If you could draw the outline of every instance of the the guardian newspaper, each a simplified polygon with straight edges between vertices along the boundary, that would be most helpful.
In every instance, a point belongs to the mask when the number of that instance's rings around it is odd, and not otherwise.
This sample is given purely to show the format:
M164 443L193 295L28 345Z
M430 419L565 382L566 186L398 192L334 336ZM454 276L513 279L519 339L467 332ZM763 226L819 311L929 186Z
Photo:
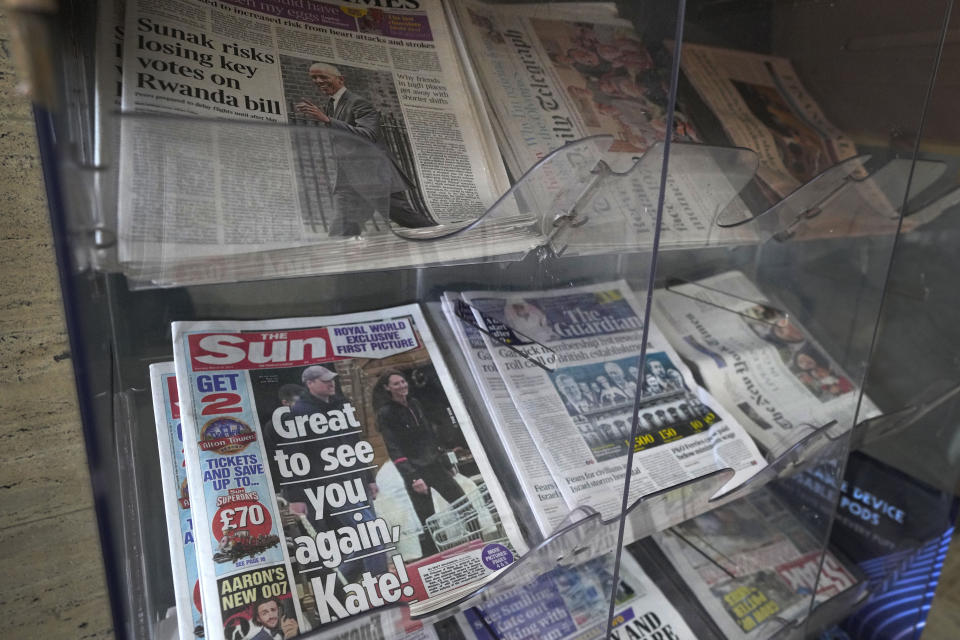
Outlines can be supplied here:
M727 488L743 483L765 465L763 458L743 428L695 381L687 368L656 327L649 327L644 370L640 371L643 321L640 307L625 281L548 291L510 292L463 292L463 300L471 307L488 349L506 387L568 506L591 505L607 518L619 514L629 446L635 450L629 490L633 499L727 467L736 471ZM636 417L639 430L631 442L631 425ZM638 412L634 416L634 398L641 395Z

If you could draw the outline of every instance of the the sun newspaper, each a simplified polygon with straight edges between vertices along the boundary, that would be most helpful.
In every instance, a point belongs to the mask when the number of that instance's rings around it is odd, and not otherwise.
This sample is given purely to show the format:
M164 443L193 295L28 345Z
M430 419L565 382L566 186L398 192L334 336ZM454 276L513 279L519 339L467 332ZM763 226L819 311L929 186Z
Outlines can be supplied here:
M853 427L861 395L858 380L851 377L812 337L789 310L767 298L741 271L731 271L695 282L680 284L656 292L652 311L654 320L680 355L695 368L710 391L769 453L778 455L818 429L828 427L833 438ZM880 410L864 396L858 419L868 418L878 414Z
M426 613L448 593L492 578L525 550L515 520L417 305L347 315L254 322L174 322L173 332L187 471L192 492L198 562L205 603L205 628L212 634L250 625L263 601L272 599L278 612L273 621L301 633L402 600Z
M655 535L655 539L681 577L727 638L768 638L788 625L806 617L812 605L818 605L855 587L858 581L854 574L810 532L800 520L767 488Z
M201 601L201 595L195 551L193 523L184 460L180 410L173 362L150 365L150 377L159 453L160 467L178 626L180 640L191 640L204 635Z
M693 380L693 376L654 325L649 327L644 369L640 371L643 342L641 307L624 281L555 290L519 292L472 291L460 294L471 310L505 386L569 508L588 504L608 519L620 514L629 446L635 451L629 489L632 503L643 496L721 469L735 470L724 491L745 482L766 464L752 440L724 408ZM639 428L631 443L631 428L635 418ZM634 402L638 393L641 399L635 415Z

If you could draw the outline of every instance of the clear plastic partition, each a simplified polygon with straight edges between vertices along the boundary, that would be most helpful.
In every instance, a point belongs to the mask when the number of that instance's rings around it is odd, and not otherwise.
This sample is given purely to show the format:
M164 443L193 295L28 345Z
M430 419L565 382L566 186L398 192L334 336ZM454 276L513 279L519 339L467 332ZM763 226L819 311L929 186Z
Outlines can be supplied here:
M320 110L307 82L332 66L284 54L278 68L286 102L276 123L141 112L117 113L94 53L109 48L113 32L76 4L47 26L70 42L55 74L64 86L96 94L94 99L57 103L39 119L68 309L118 631L131 637L164 638L175 597L164 523L148 365L171 360L170 323L179 320L260 320L346 314L417 302L450 373L445 380L428 361L393 359L435 423L455 422L454 402L427 400L438 390L457 389L478 442L448 427L441 449L448 474L472 489L414 512L414 486L398 488L407 567L453 566L457 554L483 557L485 577L458 582L452 570L404 602L322 619L350 581L335 568L329 594L297 569L281 604L301 634L318 637L571 638L804 638L840 620L877 587L830 535L852 500L843 476L851 449L895 459L902 434L956 409L955 362L928 349L938 373L917 389L881 371L889 358L910 372L920 369L896 344L915 302L934 298L926 271L890 259L950 251L958 176L948 123L914 154L925 112L944 114L928 105L946 6L918 11L891 5L869 15L850 4L672 1L623 3L451 3L441 15L462 30L455 42L471 92L464 103L490 137L477 146L498 165L481 167L443 135L451 114L397 102L415 95L416 82L401 73L388 83L361 64L352 68L384 112L381 139L320 124L336 112ZM378 468L408 460L389 452L374 397L386 365L374 359L337 370L339 392L357 398ZM277 518L296 558L295 539L328 524L286 500ZM343 7L371 54L384 11ZM229 638L257 630L250 603L203 602L230 612ZM949 341L940 319L947 306L939 297L924 322ZM948 455L941 468L954 468L952 436L932 426ZM899 65L898 83L885 84L891 58ZM495 194L488 188L501 173L512 180Z
M862 16L857 4L730 3L724 11L707 2L688 2L680 57L684 79L678 99L695 113L704 108L712 114L701 133L709 143L721 140L756 151L760 162L754 178L716 221L726 231L738 229L755 234L753 242L697 252L695 261L682 252L660 252L652 317L719 406L757 442L766 464L746 482L713 500L714 510L654 536L654 556L667 561L727 638L812 637L891 588L864 576L884 553L911 547L903 513L889 517L890 503L907 500L888 488L904 479L858 456L848 469L850 453L880 441L901 445L912 415L933 413L950 404L954 386L946 382L922 397L900 403L871 391L868 375L885 380L874 359L892 293L891 266L897 245L936 219L913 216L926 203L948 198L953 189L952 162L947 156L913 154L930 96L948 2L911 14L890 5ZM893 33L922 32L931 36L894 52ZM888 65L917 79L915 83L889 81ZM940 534L947 528L946 498L929 509L942 514ZM863 619L881 617L899 630L903 626L874 610ZM908 139L885 137L892 131L909 132ZM684 173L669 157L668 172ZM902 530L885 529L898 517Z

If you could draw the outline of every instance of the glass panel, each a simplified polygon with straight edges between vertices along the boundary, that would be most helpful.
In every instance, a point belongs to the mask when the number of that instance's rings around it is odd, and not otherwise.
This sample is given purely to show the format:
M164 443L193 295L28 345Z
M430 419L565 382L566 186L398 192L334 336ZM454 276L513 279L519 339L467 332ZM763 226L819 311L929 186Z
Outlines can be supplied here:
M960 200L951 124L952 88L934 94L917 159L913 155L946 4L682 1L552 4L453 3L448 18L472 25L462 39L481 84L499 83L487 107L513 186L488 206L425 222L424 194L395 184L395 159L414 161L399 133L385 149L295 116L289 126L134 114L106 118L114 102L101 90L91 101L67 54L59 74L84 95L57 120L59 176L65 203L53 216L77 262L65 287L96 474L106 508L103 527L117 602L134 637L156 637L173 596L160 503L147 365L171 359L170 322L175 319L251 319L340 314L414 302L422 304L524 539L511 566L487 583L469 585L437 598L342 621L321 633L509 638L632 635L669 627L680 637L801 637L833 623L893 574L880 549L858 558L830 532L870 514L896 522L905 499L892 495L878 508L875 475L934 483L909 494L935 516L897 539L896 568L916 565L928 584L935 574L924 560L948 521L956 448L948 428L960 396L951 352L952 211ZM444 517L420 523L429 559L440 562L453 543ZM80 39L79 52L102 50L114 33L100 25L100 43ZM67 12L57 29L84 31L94 26ZM478 511L463 502L446 512L460 525ZM316 604L317 594L301 583L300 605ZM893 270L887 268L902 227ZM100 72L99 89L114 84Z
M718 218L718 226L754 236L739 246L704 247L695 253L662 251L658 258L652 317L726 414L721 422L743 425L765 455L762 469L741 486L713 497L712 511L652 537L682 584L694 593L724 637L806 637L838 621L867 595L862 570L830 540L835 508L855 499L842 480L850 446L898 430L905 420L864 390L872 346L886 289L888 268L908 194L930 193L950 170L947 160L929 157L914 163L907 143L879 142L877 122L894 122L904 131L918 131L927 86L937 54L937 40L924 40L897 61L903 81L869 86L893 56L873 39L900 21L910 32L940 29L944 7L915 14L889 3L879 15L857 18L854 5L688 2L678 100L705 123L704 140L749 148L759 156L756 176ZM897 97L869 103L850 94L854 90ZM846 47L863 36L875 44L854 53ZM685 171L670 155L667 162L671 174Z

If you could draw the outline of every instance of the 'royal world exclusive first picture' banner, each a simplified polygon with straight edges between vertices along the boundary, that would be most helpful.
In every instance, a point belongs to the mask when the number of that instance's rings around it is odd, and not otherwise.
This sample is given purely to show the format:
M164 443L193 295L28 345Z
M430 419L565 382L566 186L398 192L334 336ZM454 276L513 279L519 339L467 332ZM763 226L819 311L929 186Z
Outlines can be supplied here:
M183 322L172 325L188 478L192 492L198 562L205 604L205 628L246 634L258 627L290 637L387 605L404 602L429 610L429 599L493 576L525 549L513 517L418 306L412 305L349 315L251 322Z

